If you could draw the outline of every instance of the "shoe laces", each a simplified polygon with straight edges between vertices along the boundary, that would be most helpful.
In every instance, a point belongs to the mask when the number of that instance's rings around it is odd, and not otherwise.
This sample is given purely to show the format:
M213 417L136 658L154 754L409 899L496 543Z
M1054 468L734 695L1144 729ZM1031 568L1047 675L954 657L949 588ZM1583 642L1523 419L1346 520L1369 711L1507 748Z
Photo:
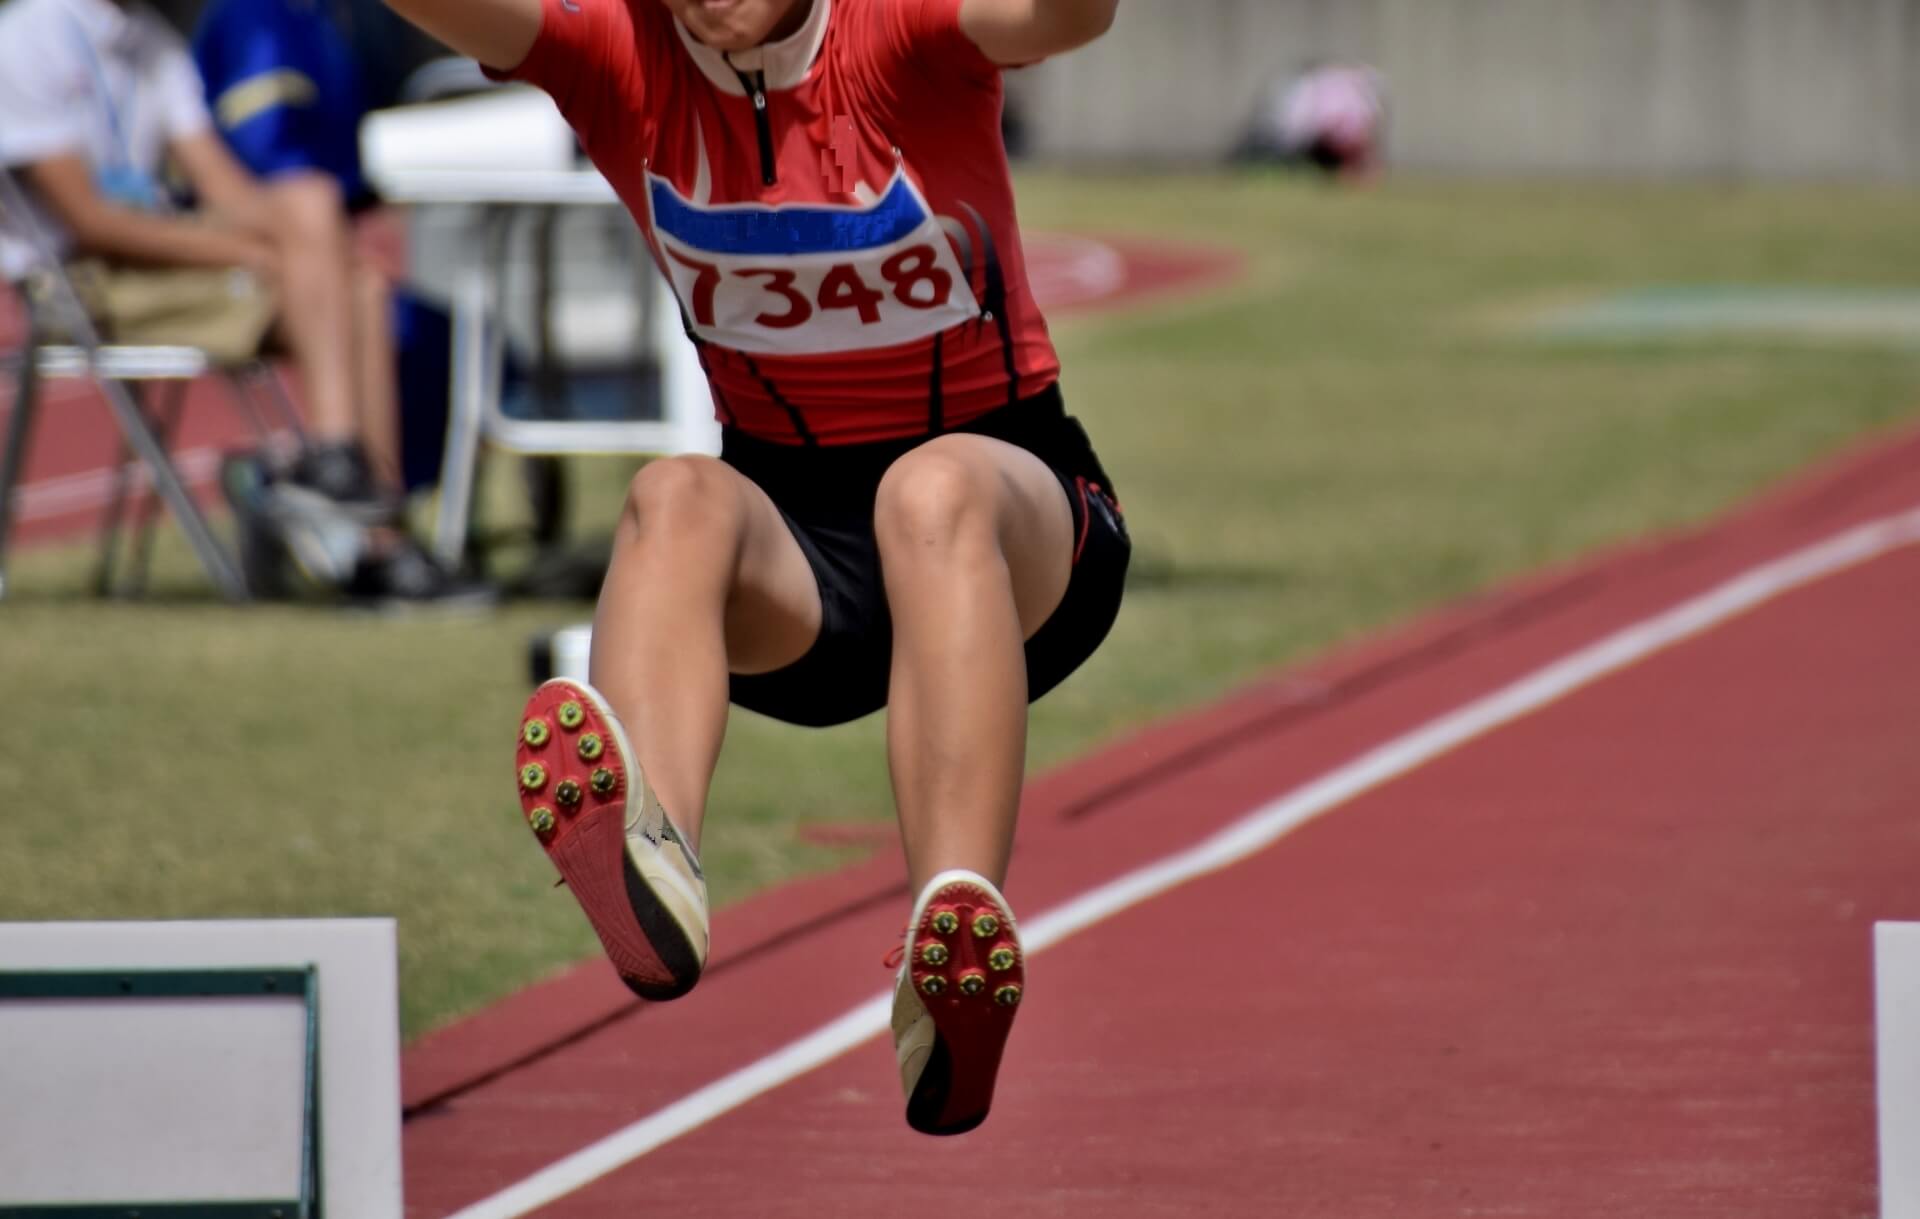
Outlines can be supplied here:
M906 960L906 937L911 924L902 927L899 937L883 958L882 963L885 968L892 971L897 971Z

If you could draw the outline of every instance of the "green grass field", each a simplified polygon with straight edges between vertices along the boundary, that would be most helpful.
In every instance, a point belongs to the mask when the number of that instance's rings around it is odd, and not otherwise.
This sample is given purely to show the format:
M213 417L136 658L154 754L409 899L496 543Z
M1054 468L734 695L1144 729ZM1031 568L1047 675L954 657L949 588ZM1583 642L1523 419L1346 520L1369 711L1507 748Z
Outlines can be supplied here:
M1696 521L1835 449L1920 415L1920 348L1870 343L1733 340L1587 345L1529 339L1515 327L1532 309L1584 295L1663 284L1908 287L1920 257L1916 194L1873 190L1394 182L1369 193L1343 194L1280 178L1046 177L1022 181L1028 226L1230 243L1252 255L1249 276L1220 296L1057 325L1070 402L1091 428L1121 489L1137 545L1137 582L1111 642L1086 670L1034 712L1032 763L1043 767L1326 645L1599 545ZM379 618L297 607L232 611L211 603L177 545L167 547L153 602L100 605L84 594L87 557L79 548L25 554L0 617L0 919L390 914L400 918L405 1030L415 1035L592 952L595 941L518 820L508 774L531 633L586 617L585 604L518 604L491 616ZM890 819L879 719L821 734L738 716L713 798L705 860L720 903L841 857L800 840L802 825ZM613 460L586 464L580 536L605 534L628 468Z

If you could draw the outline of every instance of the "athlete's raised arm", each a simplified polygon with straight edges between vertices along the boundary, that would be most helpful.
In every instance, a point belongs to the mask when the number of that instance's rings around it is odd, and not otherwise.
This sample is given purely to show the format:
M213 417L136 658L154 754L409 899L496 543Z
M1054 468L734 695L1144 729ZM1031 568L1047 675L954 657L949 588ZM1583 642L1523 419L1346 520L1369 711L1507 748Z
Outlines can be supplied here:
M392 9L460 53L470 56L486 67L505 72L518 66L528 55L540 33L542 22L541 0L385 0Z
M1025 65L1078 48L1097 39L1112 26L1119 0L962 0L959 12L960 27L988 59L1006 66Z

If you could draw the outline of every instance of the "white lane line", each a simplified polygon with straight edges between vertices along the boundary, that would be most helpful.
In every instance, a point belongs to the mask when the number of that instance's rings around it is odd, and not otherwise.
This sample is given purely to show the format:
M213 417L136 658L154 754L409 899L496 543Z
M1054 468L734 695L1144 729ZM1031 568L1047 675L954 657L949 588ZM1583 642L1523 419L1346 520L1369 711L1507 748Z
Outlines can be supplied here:
M116 468L107 466L77 473L38 480L19 488L18 520L28 522L104 507L110 502L117 479ZM215 478L222 452L208 446L173 454L173 463L183 482L197 489ZM131 488L134 493L142 493L152 485L151 473L143 463L135 462L133 466Z
M17 521L28 522L102 508L111 502L118 475L116 466L110 465L27 483L18 489ZM226 447L202 446L173 453L171 458L177 474L190 489L197 490L215 482L225 454L238 450L238 445ZM154 482L150 470L141 460L129 463L130 493L139 494L150 490ZM294 434L285 428L273 430L263 441L254 442L279 449L295 442Z
M1920 541L1920 507L1855 528L1753 569L1687 602L1626 628L1381 746L1258 809L1196 845L1100 886L1031 920L1023 920L1023 944L1029 954L1043 950L1131 907L1207 874L1243 861L1320 814L1401 776L1511 721L1544 708L1573 692L1805 585ZM450 1219L517 1219L594 1181L629 1162L832 1060L888 1028L890 992L871 998L818 1030L459 1212Z

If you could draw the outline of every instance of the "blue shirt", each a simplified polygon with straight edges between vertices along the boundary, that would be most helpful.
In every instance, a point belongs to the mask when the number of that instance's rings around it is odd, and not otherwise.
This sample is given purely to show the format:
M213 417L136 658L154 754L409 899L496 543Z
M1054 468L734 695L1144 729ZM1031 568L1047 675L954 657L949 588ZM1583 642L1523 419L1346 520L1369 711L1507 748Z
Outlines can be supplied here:
M203 14L192 44L217 124L239 160L262 177L294 170L318 170L336 178L349 201L367 194L359 157L358 127L367 109L361 72L349 40L332 17L325 0L214 0Z

